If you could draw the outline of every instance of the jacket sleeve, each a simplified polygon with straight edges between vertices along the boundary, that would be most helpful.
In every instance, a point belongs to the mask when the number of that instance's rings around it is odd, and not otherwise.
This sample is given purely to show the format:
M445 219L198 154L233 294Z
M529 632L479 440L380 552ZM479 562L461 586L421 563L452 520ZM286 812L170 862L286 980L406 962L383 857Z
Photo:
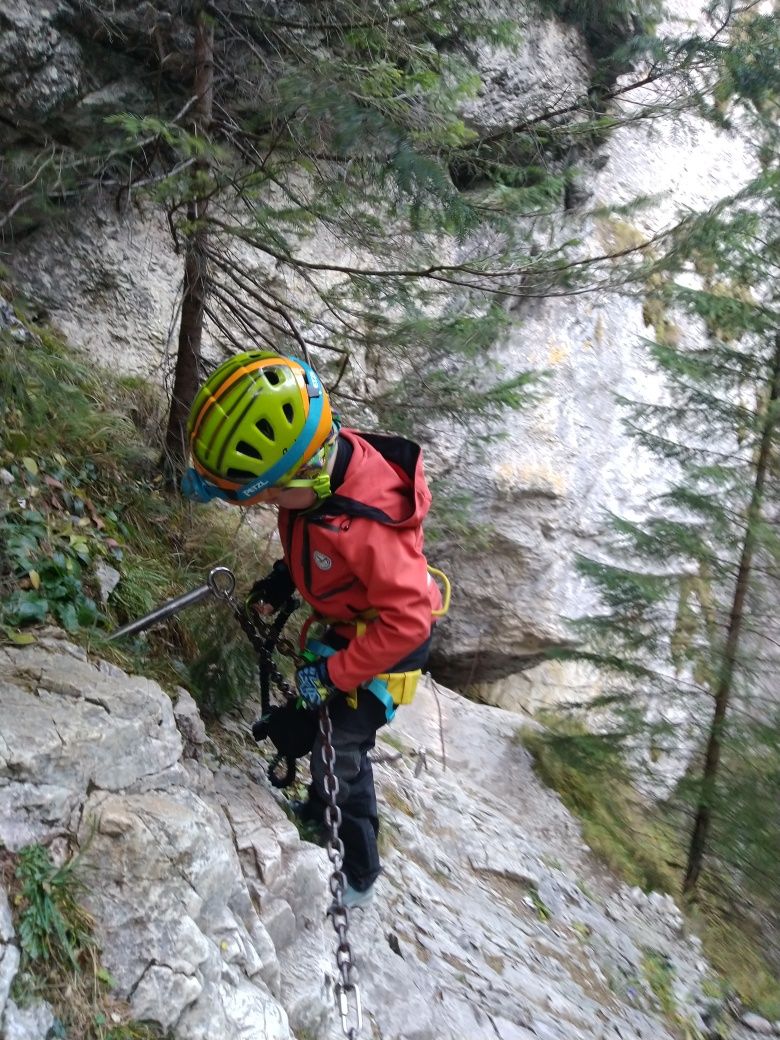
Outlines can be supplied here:
M349 645L328 659L328 671L333 684L343 690L349 690L385 671L429 639L432 622L432 609L428 586L427 562L421 550L421 534L418 528L390 528L371 520L355 518L348 536L338 547L349 567L365 588L370 606L378 612L378 617L368 623L366 632L351 639Z

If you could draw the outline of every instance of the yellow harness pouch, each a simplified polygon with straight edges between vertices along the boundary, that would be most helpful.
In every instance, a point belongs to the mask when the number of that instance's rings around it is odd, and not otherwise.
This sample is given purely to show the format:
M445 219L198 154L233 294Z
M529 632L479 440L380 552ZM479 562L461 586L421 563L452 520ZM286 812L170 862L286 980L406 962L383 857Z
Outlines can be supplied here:
M392 719L398 706L412 703L422 673L419 669L414 671L399 673L380 673L361 687L375 696L384 704L388 721ZM350 708L357 709L358 689L347 691L346 702Z
M361 687L375 695L385 707L387 720L391 721L398 706L412 704L422 673L420 669L412 671L396 673L380 673ZM451 587L447 576L437 568L428 567L429 581L439 581L443 587L442 608L432 612L433 618L440 618L448 613L451 596ZM367 630L368 624L378 616L377 610L369 610L351 622L335 619L316 617L317 622L325 624L354 624L356 638L362 636ZM328 657L334 653L334 649L324 644L320 640L308 639L306 643L307 649L320 656ZM346 692L346 699L348 706L356 710L358 701L358 689Z
M413 671L398 673L386 673L378 674L375 678L386 686L394 705L398 706L412 703L422 673L420 669Z

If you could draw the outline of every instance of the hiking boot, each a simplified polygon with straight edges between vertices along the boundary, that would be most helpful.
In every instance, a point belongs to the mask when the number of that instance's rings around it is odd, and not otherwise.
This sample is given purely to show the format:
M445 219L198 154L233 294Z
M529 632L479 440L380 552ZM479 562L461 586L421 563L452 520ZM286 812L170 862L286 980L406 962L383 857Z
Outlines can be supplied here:
M368 888L364 890L355 889L348 881L343 892L343 904L346 908L351 909L365 908L374 900L375 888L373 884ZM335 908L335 902L331 908Z

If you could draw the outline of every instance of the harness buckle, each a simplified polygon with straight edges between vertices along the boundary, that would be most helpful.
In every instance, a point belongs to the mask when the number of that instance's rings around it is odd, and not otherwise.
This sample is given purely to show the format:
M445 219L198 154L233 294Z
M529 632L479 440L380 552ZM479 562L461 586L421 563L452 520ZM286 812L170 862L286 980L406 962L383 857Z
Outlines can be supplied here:
M362 1007L359 986L354 983L345 986L343 982L338 982L335 987L338 1002L342 1028L344 1035L349 1038L356 1037L362 1029ZM356 1023L355 1028L349 1025L349 1002L348 991L353 991L355 999L355 1013Z
M331 482L330 474L326 471L322 471L311 480L311 489L317 497L318 501L329 497L331 493Z

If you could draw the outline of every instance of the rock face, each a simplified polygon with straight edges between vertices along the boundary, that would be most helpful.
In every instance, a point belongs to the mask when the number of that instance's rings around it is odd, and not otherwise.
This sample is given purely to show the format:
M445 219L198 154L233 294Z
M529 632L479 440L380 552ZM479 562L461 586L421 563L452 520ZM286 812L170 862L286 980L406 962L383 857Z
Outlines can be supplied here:
M542 663L542 652L570 638L562 617L581 615L592 607L591 594L576 575L574 556L590 549L605 508L625 513L645 494L664 487L664 475L627 440L613 393L635 398L659 392L645 362L642 340L655 334L639 291L638 297L600 294L512 302L512 328L495 353L508 375L530 368L549 370L548 397L538 409L509 417L491 457L460 477L473 495L473 519L493 532L488 550L454 549L434 561L448 569L456 586L451 618L441 626L434 662L438 675L453 685L473 687L487 701L525 707L582 697L582 676ZM28 236L11 250L12 269L70 337L101 362L167 382L181 271L166 229L154 212L105 210L82 214L70 225ZM619 128L594 155L579 157L575 198L562 199L560 219L581 242L583 254L613 252L647 239L671 223L680 208L703 209L747 181L752 165L744 142L692 116L677 116ZM529 16L512 5L506 13L523 22L518 52L497 48L480 54L484 90L465 113L472 124L489 130L534 116L553 103L564 107L587 90L593 68L592 51L579 31L556 20ZM30 64L30 77L17 102L13 81L5 86L8 102L25 114L52 110L51 81L63 85L59 108L88 102L88 90L72 67L80 36L67 33L74 17L57 19L52 8L20 2L4 22L3 50ZM144 11L118 3L112 13L133 40L133 17L147 34L164 30L172 55L184 52L174 20L143 28ZM587 218L586 210L623 204L648 195L655 199L632 216L616 220ZM676 20L660 27L659 32L677 31L700 16L700 0L676 0L671 6ZM117 95L126 79L117 71L105 86ZM501 681L533 669L526 682ZM681 339L697 333L680 319ZM630 113L640 94L630 94L625 111Z
M83 849L84 877L88 884L88 905L98 921L105 962L137 1019L150 1019L184 1039L257 1035L260 1024L269 1040L283 1040L291 1035L289 1018L280 1002L281 951L293 945L296 928L312 933L311 948L295 952L296 968L325 980L323 861L317 850L301 844L296 831L272 799L260 797L251 780L211 771L184 755L170 700L154 682L126 675L110 665L93 665L71 644L45 640L25 651L0 651L0 841L11 850L65 835ZM0 904L0 995L7 998L8 982L18 966L18 949L8 942L10 921L5 903ZM311 1016L291 1002L295 1028L309 1028ZM257 908L261 898L268 926L276 929L276 946ZM242 808L257 835L241 830ZM285 932L277 924L286 914L293 926ZM244 876L242 855L251 867Z
M333 1007L334 937L326 916L326 851L301 839L265 778L264 764L239 725L205 740L187 697L175 716L168 698L156 684L87 658L76 647L52 635L33 646L0 650L0 841L11 851L30 841L63 840L81 851L86 904L94 916L105 963L136 1018L156 1023L176 1040L337 1039L342 1027ZM372 908L352 913L349 937L359 971L366 1035L378 1040L600 1040L672 1038L648 965L662 966L679 1020L701 1030L707 967L671 898L617 885L593 862L573 820L555 796L540 786L515 735L521 718L498 708L473 704L448 691L423 685L414 706L403 709L377 748L384 873ZM20 955L5 894L0 887L0 1035L43 1040L53 1020L46 1005L20 1009L8 996ZM177 716L188 735L188 753L174 722ZM230 765L217 751L224 740Z
M530 368L550 373L545 402L533 411L510 416L488 465L462 477L473 492L475 517L495 532L487 552L457 551L444 561L456 580L455 609L439 640L435 664L444 681L461 686L465 683L490 702L521 707L582 699L581 673L564 673L556 663L539 666L539 652L572 637L562 619L588 613L594 606L592 594L575 573L574 554L590 552L606 511L630 516L637 503L665 487L666 473L626 436L615 394L634 400L655 400L661 389L648 365L642 341L656 337L641 289L630 295L598 293L516 302L513 327L497 355L508 374ZM578 187L591 208L618 206L648 196L653 203L622 219L594 219L575 211L569 215L585 256L615 252L651 239L686 209L700 212L745 184L756 170L747 142L734 133L721 132L693 114L617 129L592 159L582 162ZM658 32L680 31L685 21L695 24L701 13L699 0L678 0L668 6L677 17ZM702 332L687 317L675 313L681 343L698 343ZM501 683L502 678L535 668L530 697L525 682ZM631 94L626 113L635 102L660 100L651 89ZM637 77L631 73L621 78L622 85ZM546 63L539 75L552 75ZM513 703L506 690L517 690Z
M76 98L84 88L84 59L77 41L69 33L63 33L56 25L56 6L19 0L11 0L0 13L0 103L6 112L12 111L18 121L44 119L51 113Z

